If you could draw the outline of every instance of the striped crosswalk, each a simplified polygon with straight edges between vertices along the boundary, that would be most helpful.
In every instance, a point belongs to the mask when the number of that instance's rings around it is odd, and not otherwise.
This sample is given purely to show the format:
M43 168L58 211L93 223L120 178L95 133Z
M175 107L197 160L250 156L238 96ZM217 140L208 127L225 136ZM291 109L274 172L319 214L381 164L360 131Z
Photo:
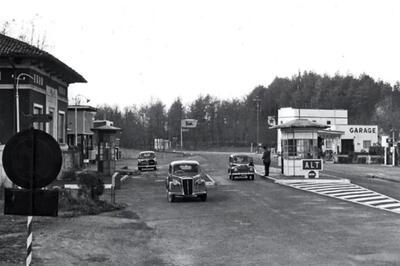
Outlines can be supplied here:
M312 182L292 182L290 183L285 183L284 185L303 190L319 194L352 202L396 213L400 213L400 201L396 199L387 196L362 187L351 183L344 183L318 182L320 183Z

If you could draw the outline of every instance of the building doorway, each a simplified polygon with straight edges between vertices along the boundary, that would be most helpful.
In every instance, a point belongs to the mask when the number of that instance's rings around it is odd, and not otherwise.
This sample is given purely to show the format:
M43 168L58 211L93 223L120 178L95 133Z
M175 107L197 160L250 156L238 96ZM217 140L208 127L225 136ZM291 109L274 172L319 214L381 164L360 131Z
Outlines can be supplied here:
M346 154L353 153L354 151L354 140L352 139L342 139L341 142L341 152L342 154Z

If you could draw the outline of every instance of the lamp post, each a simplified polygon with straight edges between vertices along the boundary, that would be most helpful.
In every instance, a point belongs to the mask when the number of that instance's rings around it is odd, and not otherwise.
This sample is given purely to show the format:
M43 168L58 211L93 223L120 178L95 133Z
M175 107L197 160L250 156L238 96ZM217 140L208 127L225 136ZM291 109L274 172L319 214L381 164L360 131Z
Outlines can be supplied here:
M35 79L30 75L26 73L19 73L16 78L16 98L15 96L16 104L16 128L17 134L20 130L20 125L19 108L19 81L20 79L24 79L24 77L27 77L33 80Z
M256 104L256 117L257 121L256 132L256 138L257 150L258 152L259 135L259 118L260 106L261 98L260 100L258 96L257 96L253 99L253 102L257 103Z

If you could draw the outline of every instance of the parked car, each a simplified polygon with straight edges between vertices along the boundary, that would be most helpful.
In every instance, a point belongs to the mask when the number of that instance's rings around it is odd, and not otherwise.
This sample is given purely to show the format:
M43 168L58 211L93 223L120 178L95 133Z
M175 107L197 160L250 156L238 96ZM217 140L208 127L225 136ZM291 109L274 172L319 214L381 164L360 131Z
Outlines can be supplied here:
M253 159L252 157L244 154L231 154L229 157L229 164L228 169L229 179L234 181L236 177L246 177L250 180L254 180L255 173Z
M144 169L150 169L157 170L157 161L156 156L154 151L143 151L139 153L139 154L137 162L138 170L141 171Z
M198 162L191 160L182 160L180 161L174 161L169 164L168 176L167 176L166 180L167 198L169 202L174 202L177 197L196 198L206 201L207 197L207 190L205 181Z

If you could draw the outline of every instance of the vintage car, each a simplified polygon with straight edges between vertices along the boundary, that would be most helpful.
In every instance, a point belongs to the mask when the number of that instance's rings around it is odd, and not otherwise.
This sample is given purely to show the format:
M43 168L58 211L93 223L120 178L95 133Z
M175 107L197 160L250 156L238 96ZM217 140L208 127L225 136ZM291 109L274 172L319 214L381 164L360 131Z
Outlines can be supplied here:
M168 176L167 176L166 180L167 198L169 202L174 202L177 197L198 198L205 202L207 198L207 190L205 181L198 162L191 160L182 160L180 161L174 161L169 164Z
M246 177L250 180L254 180L255 173L253 159L252 157L244 154L231 154L229 157L229 164L228 169L229 179L234 181L236 177Z
M141 171L144 169L150 169L157 170L157 161L156 156L154 151L143 151L139 153L139 154L137 162L138 170Z

